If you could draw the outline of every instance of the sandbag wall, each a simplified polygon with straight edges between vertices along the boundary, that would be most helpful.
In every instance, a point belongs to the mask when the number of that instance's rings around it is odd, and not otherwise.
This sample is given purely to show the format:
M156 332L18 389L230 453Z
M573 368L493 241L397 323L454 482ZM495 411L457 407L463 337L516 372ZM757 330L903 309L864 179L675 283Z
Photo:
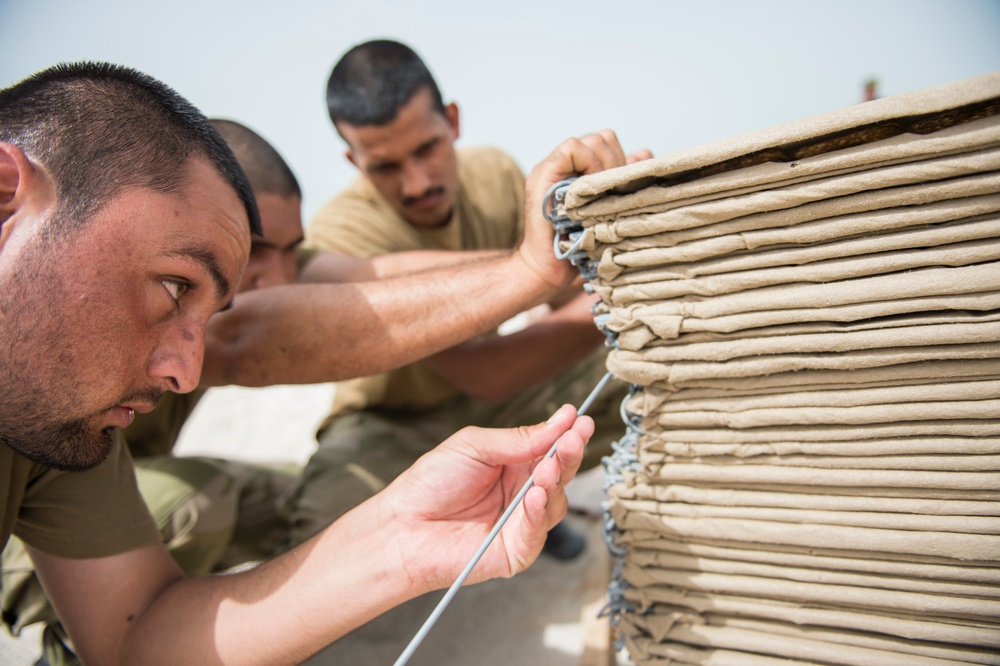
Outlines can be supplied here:
M1000 72L919 93L889 98L577 180L568 190L564 213L582 224L604 324L617 341L608 368L636 390L624 407L635 423L607 503L616 547L623 555L612 611L635 664L1000 664Z

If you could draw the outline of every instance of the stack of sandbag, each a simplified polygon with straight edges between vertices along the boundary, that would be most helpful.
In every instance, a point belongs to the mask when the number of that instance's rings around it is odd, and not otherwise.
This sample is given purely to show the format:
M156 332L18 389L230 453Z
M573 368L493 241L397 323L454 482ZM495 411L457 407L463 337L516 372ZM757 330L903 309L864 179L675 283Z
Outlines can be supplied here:
M608 490L615 549L622 549L621 591L612 601L622 638L636 664L1000 664L1000 72L942 87L881 100L577 180L566 193L565 213L585 227L582 243L596 275L590 283L602 299L603 323L617 340L608 368L636 390L624 407L634 422L630 464Z

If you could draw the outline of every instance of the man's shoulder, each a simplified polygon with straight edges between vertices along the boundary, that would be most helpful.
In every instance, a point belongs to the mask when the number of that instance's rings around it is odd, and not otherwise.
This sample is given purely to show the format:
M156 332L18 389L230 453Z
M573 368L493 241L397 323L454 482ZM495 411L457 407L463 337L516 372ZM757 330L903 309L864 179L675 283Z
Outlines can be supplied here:
M514 158L504 151L493 146L483 145L482 146L464 147L457 150L459 160L460 170L475 173L506 171L521 175L522 171Z

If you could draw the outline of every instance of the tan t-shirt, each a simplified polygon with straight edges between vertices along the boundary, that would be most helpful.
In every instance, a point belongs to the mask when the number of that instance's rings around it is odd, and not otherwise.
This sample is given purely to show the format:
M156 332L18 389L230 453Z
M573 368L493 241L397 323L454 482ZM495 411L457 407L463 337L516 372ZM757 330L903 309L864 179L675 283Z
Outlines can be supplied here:
M137 488L133 464L119 430L115 430L114 443L109 459L94 469L83 472L62 472L32 462L0 443L0 546L5 545L11 534L15 534L27 544L41 551L55 556L79 559L109 556L161 542L159 533Z
M394 252L425 249L461 250L501 249L514 247L523 230L524 176L514 160L501 151L490 147L464 149L458 150L459 186L452 218L445 227L432 230L419 230L408 224L375 189L365 177L360 176L345 190L332 199L317 213L307 230L307 246L359 257L369 257ZM457 391L423 364L417 363L392 372L338 383L332 412L326 423L336 415L374 405L418 409L434 406L455 395Z

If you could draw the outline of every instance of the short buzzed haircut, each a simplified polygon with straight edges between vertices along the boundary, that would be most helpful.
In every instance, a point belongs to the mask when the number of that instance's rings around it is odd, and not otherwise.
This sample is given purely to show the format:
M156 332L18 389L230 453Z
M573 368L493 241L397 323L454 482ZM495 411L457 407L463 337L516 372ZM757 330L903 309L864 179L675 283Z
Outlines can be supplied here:
M214 118L209 121L227 143L248 178L253 189L256 194L268 193L287 198L292 196L302 199L301 190L297 180L286 162L272 145L255 132L242 124L231 120Z
M332 69L327 88L327 100L330 117L335 126L341 122L354 126L384 125L393 121L402 107L419 91L425 88L430 91L435 109L443 114L444 106L440 90L425 64L413 50L401 43L389 40L374 40L356 46L349 50Z
M198 110L175 91L148 75L115 64L87 62L55 65L0 91L0 139L16 146L45 169L54 181L58 198L57 210L46 232L57 236L81 227L112 198L128 187L142 187L173 194L182 186L188 161L196 156L207 159L236 192L247 212L251 233L261 234L260 219L250 184L226 143Z

